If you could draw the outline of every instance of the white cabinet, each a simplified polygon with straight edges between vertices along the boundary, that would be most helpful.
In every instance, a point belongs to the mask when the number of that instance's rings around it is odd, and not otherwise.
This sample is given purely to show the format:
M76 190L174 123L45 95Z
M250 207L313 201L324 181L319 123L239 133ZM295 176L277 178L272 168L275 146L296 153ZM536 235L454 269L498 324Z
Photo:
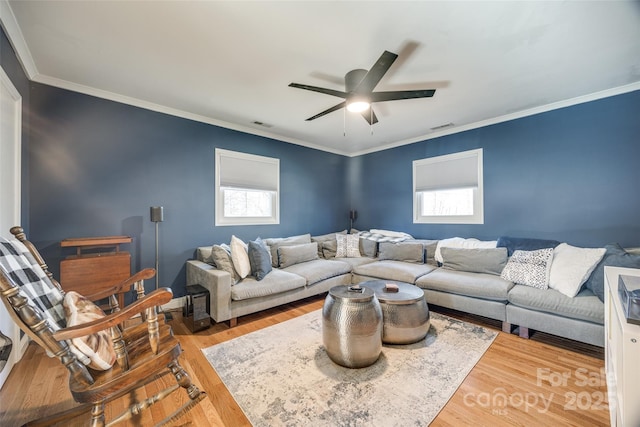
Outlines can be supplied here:
M640 426L640 326L626 321L625 313L622 307L618 293L618 281L620 275L633 276L640 276L640 270L636 269L613 267L605 267L605 360L611 423L612 426L625 426L633 427Z

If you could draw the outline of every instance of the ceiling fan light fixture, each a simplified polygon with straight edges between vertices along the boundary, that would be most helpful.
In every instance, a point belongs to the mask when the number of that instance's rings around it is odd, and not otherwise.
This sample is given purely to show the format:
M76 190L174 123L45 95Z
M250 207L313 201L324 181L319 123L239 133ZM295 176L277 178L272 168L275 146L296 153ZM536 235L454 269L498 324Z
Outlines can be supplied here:
M367 100L361 99L355 99L353 100L348 102L347 105L347 110L351 112L356 112L356 113L365 111L370 108L370 104Z

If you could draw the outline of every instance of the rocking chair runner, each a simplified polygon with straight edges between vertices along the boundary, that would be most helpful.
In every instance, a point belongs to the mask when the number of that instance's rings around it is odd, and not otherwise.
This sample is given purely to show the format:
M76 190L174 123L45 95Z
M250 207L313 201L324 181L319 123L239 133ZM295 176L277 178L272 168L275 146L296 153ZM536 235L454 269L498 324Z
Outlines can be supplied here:
M109 426L131 418L181 387L185 390L190 400L159 424L164 424L180 417L207 395L191 382L190 377L177 361L182 350L169 325L158 319L157 307L170 301L172 294L170 289L162 288L144 296L143 280L154 278L155 270L145 269L109 290L86 297L90 300L104 299L133 286L138 295L138 300L121 309L112 297L110 301L116 304L111 314L97 320L66 328L62 304L64 293L52 276L39 253L27 239L21 227L13 227L10 232L18 239L10 241L0 238L0 294L12 318L27 335L65 365L70 372L69 385L73 399L83 405L50 417L30 423L26 425L48 425L91 412L90 423L91 427ZM116 365L105 371L89 370L76 356L77 350L70 340L90 335L104 330L108 331L116 356ZM169 373L175 376L176 384L144 400L134 403L121 414L105 424L104 408L106 404ZM125 322L139 313L146 321L128 328L124 327Z

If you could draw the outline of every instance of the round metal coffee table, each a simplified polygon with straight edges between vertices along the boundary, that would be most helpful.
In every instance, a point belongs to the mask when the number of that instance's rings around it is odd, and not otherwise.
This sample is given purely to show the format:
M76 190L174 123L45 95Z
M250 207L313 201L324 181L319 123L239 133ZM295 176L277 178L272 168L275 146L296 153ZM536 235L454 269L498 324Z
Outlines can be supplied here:
M389 344L407 344L417 342L426 336L430 327L430 316L423 289L408 283L394 281L372 280L360 283L361 286L373 290L380 303L383 314L383 342ZM397 285L398 292L390 292L385 289L387 284Z
M360 368L368 366L376 362L380 355L382 348L382 311L379 303L372 290L358 286L336 286L331 288L325 300L322 313L323 342L327 353L332 361L342 366L350 368Z

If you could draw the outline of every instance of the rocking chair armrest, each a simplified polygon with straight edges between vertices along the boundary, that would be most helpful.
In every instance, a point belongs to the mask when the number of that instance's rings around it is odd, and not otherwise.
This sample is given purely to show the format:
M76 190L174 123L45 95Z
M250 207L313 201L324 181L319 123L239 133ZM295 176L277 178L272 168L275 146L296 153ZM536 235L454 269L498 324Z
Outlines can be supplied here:
M116 312L94 321L59 330L53 334L54 338L59 341L71 339L86 336L104 330L122 323L135 315L144 311L148 308L161 305L169 302L173 295L171 289L167 288L160 288L150 293L143 298L136 301L120 311Z
M155 269L151 268L147 268L138 272L132 276L126 279L120 283L111 287L107 289L102 290L90 295L85 295L86 298L92 301L103 299L115 294L128 291L134 283L144 280L150 279L155 276Z

